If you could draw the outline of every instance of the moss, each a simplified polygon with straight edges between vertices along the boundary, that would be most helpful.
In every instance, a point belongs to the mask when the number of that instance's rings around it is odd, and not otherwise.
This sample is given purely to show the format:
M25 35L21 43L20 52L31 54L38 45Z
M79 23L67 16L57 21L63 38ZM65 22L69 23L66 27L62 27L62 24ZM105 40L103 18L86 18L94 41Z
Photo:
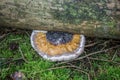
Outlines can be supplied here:
M89 65L88 67L86 64L90 64L84 59L83 61L81 60L70 62L70 64L62 64L57 66L57 64L62 63L60 62L50 62L46 60L45 60L38 55L31 46L30 41L30 37L27 35L29 34L16 34L14 33L15 32L11 33L7 36L4 39L0 40L0 72L1 70L0 76L0 80L8 80L9 78L6 79L7 76L9 76L16 71L19 71L23 73L27 79L24 80L89 80L86 74L80 72L82 71L76 71L79 70L88 71L89 73L89 74L93 75L92 71L93 72L94 71L96 72L96 76L90 80L95 80L94 78L96 78L96 80L118 80L120 79L120 66L111 62L110 63L108 62L92 60L92 64L93 70L88 70ZM104 52L106 53L97 54L90 57L93 57L101 59L109 60L113 57L109 54L115 55L113 54L117 52L117 49L110 49L110 52ZM107 41L98 38L94 40L94 38L91 40L93 40L100 43L95 45L97 46L92 47L89 49L88 50L86 54L88 54L91 52L95 52L101 50L101 46L103 48L104 45L98 45L104 43ZM22 58L21 51L20 53L19 49L15 51L11 51L9 48L9 43L12 43L10 42L15 42L19 43L19 47L21 50L25 59L29 62L27 63L23 61L23 62L18 58ZM64 66L71 66L73 65L82 69L66 68L62 68L63 65ZM115 57L114 62L119 62L120 60L120 59L116 54ZM112 44L116 44L110 41L106 47L111 47L111 43ZM118 52L120 49L120 48L118 48ZM57 68L57 67L61 67L61 68ZM26 30L25 33L27 33ZM87 39L88 41L90 40L88 39ZM20 32L22 32L21 30ZM117 43L116 45L118 45ZM113 46L115 45L112 45Z
M85 1L81 0L79 0L75 1L77 0L73 0L69 2L63 2L65 3L61 4L63 9L65 9L61 11L59 10L53 10L52 12L52 16L53 14L54 18L59 20L63 22L75 24L77 24L85 20L88 20L86 21L90 20L97 21L95 20L106 22L104 21L109 21L110 19L108 15L106 14L107 10L108 10L106 6L106 2L105 1L107 0L101 0L103 1L99 0L95 0L92 2L89 0L83 0ZM98 4L96 3L101 3L102 7L102 9ZM89 4L90 3L92 4Z

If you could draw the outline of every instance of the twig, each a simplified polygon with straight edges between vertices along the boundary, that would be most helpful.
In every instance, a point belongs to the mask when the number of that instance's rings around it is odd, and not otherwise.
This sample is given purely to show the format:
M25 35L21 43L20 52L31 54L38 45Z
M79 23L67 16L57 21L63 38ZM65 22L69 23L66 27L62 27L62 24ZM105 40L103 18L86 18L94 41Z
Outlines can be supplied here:
M40 73L42 73L46 71L56 70L57 69L68 68L69 67L70 68L72 66L61 66L59 67L54 67L43 70L38 72L34 72L33 74Z
M27 64L29 62L26 60L20 47L19 46L19 50L23 59Z
M89 58L90 57L86 57L88 60L91 67L92 69L92 64ZM86 53L85 51L85 55L88 55Z
M8 33L6 34L4 34L0 36L0 39L2 39L8 35L10 34Z
M30 37L30 33L29 35L28 31L25 31L25 33L26 33L28 37Z
M93 70L93 75L96 76L94 70L94 69L90 60L89 57L85 57L88 59L90 66L91 70ZM86 51L85 54L86 56Z
M87 45L85 45L85 48L93 46L97 44L97 42L92 43Z
M114 63L120 65L120 63L112 61L113 60L108 60L96 58L89 57L89 59L101 61Z
M12 41L21 40L23 38L16 38L14 39L9 39Z
M104 45L102 49L100 50L104 50L105 48L106 46L107 48L107 43L108 43L112 40L107 40L109 41L106 41L102 44Z
M118 50L116 50L111 60L113 61L115 58L117 51Z
M82 70L77 69L73 69L79 71L87 75L88 79L89 80L91 80L90 77L89 73L86 72Z
M4 62L6 63L1 63L1 66L8 64L15 61L23 60L23 58L16 58L18 59L14 59L10 61ZM7 60L7 59L6 58L6 60Z

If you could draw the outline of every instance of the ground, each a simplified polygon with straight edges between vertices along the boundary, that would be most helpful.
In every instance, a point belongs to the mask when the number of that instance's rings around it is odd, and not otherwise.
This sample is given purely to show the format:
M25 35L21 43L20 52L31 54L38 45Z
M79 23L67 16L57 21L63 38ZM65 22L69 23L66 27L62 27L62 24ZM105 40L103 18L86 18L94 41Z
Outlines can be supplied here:
M13 74L16 72L20 72L24 75L22 75L25 80L119 80L120 78L120 42L119 40L105 39L95 38L91 38L87 37L86 40L86 45L84 53L78 58L72 61L64 62L52 62L45 60L39 56L36 52L32 47L30 43L30 37L31 31L26 30L6 29L1 29L0 36L0 80L7 80L11 78L12 74Z

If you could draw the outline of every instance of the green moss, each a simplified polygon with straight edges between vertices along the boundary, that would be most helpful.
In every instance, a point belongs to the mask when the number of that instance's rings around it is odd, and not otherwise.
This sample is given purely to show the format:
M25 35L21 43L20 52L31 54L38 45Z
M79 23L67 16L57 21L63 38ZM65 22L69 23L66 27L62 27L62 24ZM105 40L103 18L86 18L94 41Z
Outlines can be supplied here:
M98 80L119 80L120 76L120 70L118 68L110 67L107 66L105 67L103 73L102 71L100 76L99 74Z
M62 8L65 10L62 11L58 10L54 10L52 13L52 14L54 17L54 18L59 20L63 22L75 24L77 24L85 20L89 21L90 20L94 21L98 20L96 21L101 21L105 22L110 20L109 16L106 14L107 9L108 10L105 3L106 3L106 0L101 0L103 1L99 0L93 0L95 1L86 0L82 1L84 0L74 0L70 2L68 1L69 2L64 2L64 4L62 4ZM99 8L101 7L97 4L95 3L100 3L102 4L102 8Z
M88 76L80 71L74 70L74 68L57 68L53 66L59 62L52 62L45 60L38 55L31 46L30 42L30 38L27 34L21 35L23 34L13 34L9 33L11 34L7 36L2 40L0 42L0 73L0 80L7 80L6 78L7 74L8 76L16 71L20 71L23 73L24 73L26 79L25 80L31 79L34 80L88 80ZM94 69L98 68L96 75L92 80L94 80L95 77L96 79L97 80L116 80L120 79L120 71L119 66L112 65L107 62L93 61L92 62L92 66ZM9 43L12 43L10 42L15 42L19 43L19 47L20 47L25 58L28 62L29 63L18 61L16 60L22 57L19 50L13 51L12 52L9 48ZM72 64L84 71L89 72L89 74L93 75L93 70L88 70L87 66L85 66L85 62L87 65L87 62L77 61L72 62L69 64ZM111 57L106 53L102 54L96 55L94 57L101 59L108 59ZM100 50L98 47L94 47L92 52L94 51ZM116 56L115 58L116 58L115 60L119 62L120 60L120 58ZM66 65L67 64L65 64L57 66L57 67L66 66ZM4 64L8 62L9 61L11 61L8 64ZM53 70L49 68L51 68L56 68ZM14 60L12 61L9 60ZM68 65L67 66L71 66L69 65ZM113 52L114 54L114 51Z

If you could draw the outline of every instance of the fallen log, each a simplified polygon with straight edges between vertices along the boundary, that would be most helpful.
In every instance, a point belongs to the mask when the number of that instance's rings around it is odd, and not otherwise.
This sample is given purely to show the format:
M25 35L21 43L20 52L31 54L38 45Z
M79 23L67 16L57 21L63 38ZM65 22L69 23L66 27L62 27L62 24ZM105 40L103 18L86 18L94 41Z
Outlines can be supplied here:
M27 29L31 29L36 30L36 29L43 30L47 30L64 31L83 34L87 36L95 37L110 38L116 39L120 39L120 0L0 0L0 29L2 26L7 27L11 27Z

